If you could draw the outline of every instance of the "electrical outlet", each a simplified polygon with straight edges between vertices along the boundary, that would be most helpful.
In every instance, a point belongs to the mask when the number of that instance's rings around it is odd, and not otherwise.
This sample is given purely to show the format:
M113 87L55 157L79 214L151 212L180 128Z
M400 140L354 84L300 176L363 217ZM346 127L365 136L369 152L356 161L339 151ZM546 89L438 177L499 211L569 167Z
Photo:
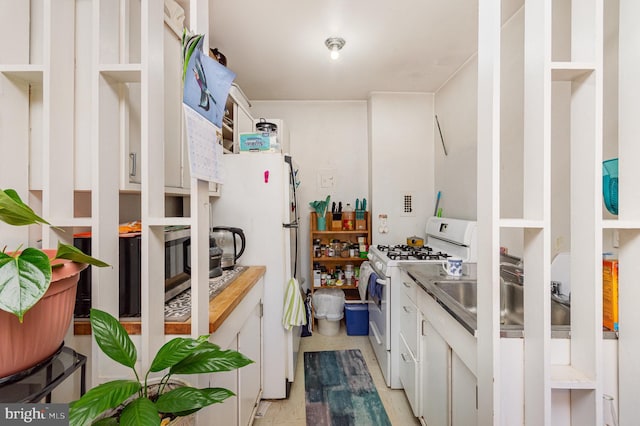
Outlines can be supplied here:
M378 217L379 221L379 225L378 232L381 234L385 234L389 232L389 229L387 224L387 220L388 216L385 214L380 214Z

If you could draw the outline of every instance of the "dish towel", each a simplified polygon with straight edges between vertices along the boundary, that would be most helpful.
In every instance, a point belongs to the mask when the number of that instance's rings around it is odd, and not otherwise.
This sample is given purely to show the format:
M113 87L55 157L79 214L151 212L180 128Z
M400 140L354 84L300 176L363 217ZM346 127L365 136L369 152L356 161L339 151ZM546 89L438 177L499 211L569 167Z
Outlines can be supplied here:
M299 326L307 324L305 309L305 304L300 291L300 287L297 280L292 277L287 284L284 301L284 309L282 323L285 329L289 330L294 326Z
M367 299L367 289L369 281L370 276L373 271L369 261L364 261L360 266L359 284L358 288L361 300L364 301Z
M369 298L377 305L380 306L381 304L383 292L383 285L378 282L379 276L374 272L372 272L369 278L368 285Z

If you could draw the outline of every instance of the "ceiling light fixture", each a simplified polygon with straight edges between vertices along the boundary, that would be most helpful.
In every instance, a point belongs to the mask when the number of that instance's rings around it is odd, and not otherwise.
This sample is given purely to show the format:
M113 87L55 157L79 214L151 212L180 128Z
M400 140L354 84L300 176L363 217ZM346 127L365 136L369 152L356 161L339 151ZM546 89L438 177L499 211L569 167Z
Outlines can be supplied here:
M330 37L325 40L325 44L331 52L331 58L336 61L339 57L339 52L343 47L346 43L344 39L339 37Z

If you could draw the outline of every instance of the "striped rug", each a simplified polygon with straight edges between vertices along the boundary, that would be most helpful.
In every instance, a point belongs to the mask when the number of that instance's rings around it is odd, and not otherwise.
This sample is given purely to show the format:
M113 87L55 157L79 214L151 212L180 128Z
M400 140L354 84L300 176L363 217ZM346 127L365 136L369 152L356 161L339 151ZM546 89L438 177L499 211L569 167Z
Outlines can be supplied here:
M360 350L352 350L309 352L304 353L306 412L307 426L321 426L386 426L391 424L377 391Z

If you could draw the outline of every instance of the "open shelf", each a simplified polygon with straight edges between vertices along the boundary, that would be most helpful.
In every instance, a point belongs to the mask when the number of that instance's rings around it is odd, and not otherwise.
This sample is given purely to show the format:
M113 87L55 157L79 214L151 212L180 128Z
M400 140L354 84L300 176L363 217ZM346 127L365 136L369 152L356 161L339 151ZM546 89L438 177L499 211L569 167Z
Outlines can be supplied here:
M595 389L596 385L595 380L589 378L583 373L570 365L551 365L551 388L556 389Z
M33 65L29 64L23 65L12 65L0 65L0 72L6 76L10 78L15 78L26 81L30 83L42 83L43 79L43 65Z
M108 77L116 81L124 83L139 82L141 81L141 64L104 64L100 66L100 73L104 76Z
M594 63L580 62L552 62L551 67L551 76L553 81L572 81L592 72L596 69Z

